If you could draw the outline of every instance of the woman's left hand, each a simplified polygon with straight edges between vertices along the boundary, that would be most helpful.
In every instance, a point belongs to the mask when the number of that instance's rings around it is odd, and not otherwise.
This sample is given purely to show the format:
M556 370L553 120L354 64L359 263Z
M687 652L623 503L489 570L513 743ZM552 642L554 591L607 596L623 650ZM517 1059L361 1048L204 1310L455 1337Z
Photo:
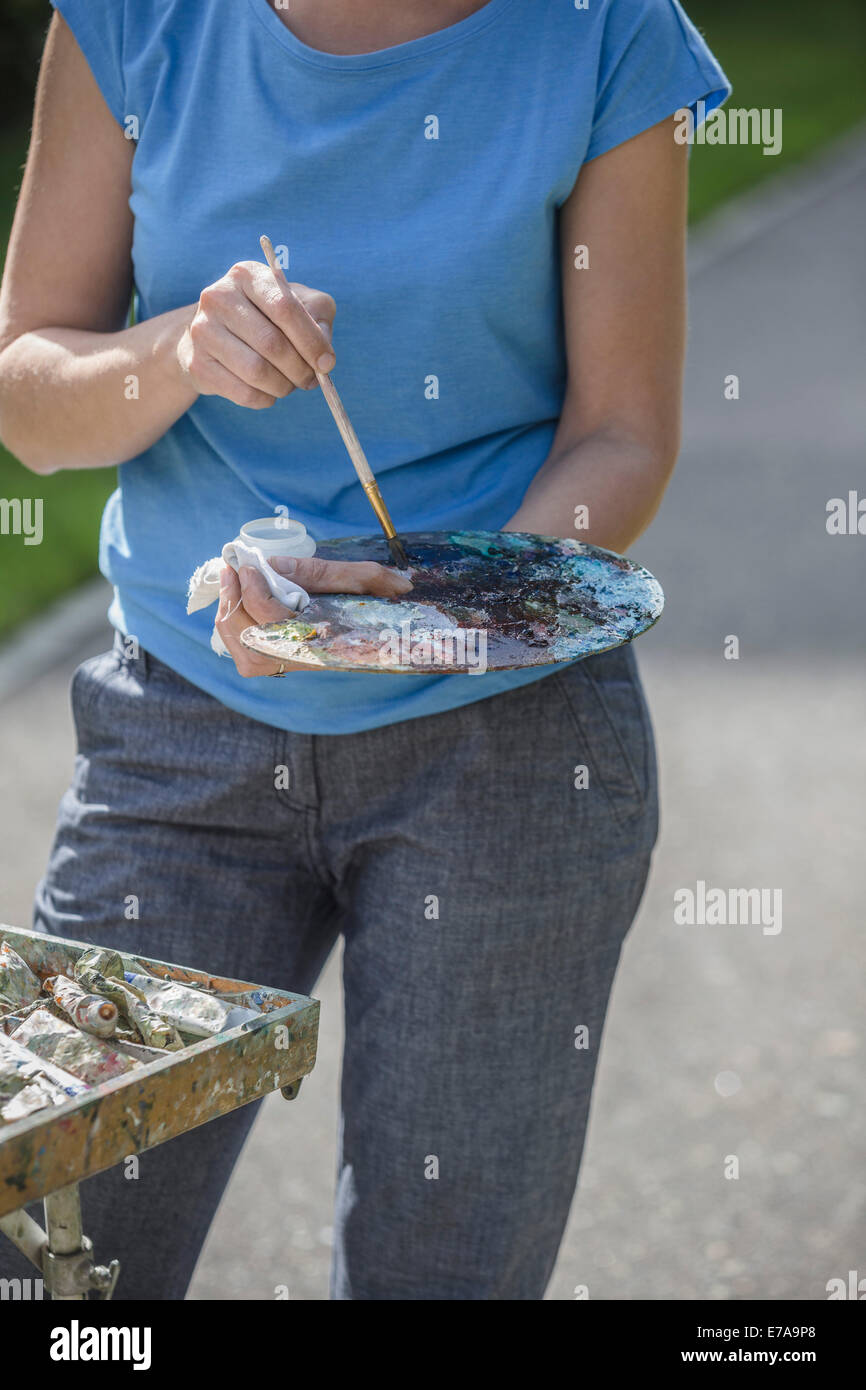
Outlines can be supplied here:
M219 606L215 626L234 661L240 675L245 677L270 676L289 671L308 671L316 669L307 664L288 661L280 662L251 650L242 643L241 634L251 626L292 619L299 616L272 596L263 576L255 569L243 567L237 573L227 565L221 572ZM268 559L271 566L284 576L289 577L310 593L367 593L386 598L398 598L413 588L411 581L403 572L372 562L327 560L319 557L290 558L275 556Z

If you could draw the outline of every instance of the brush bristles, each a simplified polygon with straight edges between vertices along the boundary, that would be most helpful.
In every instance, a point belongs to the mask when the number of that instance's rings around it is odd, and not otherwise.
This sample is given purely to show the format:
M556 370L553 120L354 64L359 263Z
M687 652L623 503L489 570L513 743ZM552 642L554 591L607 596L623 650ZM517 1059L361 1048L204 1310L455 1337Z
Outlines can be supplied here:
M401 541L396 535L388 539L389 550L393 561L399 569L404 570L409 569L409 561Z

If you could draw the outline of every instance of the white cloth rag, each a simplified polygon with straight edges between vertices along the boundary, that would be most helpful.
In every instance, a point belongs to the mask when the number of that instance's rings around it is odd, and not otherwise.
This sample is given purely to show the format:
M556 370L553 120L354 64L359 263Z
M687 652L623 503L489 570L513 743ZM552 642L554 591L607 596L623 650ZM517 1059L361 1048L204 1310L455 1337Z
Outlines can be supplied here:
M221 569L227 565L237 571L243 566L248 566L258 571L264 578L272 596L287 607L298 613L303 612L310 603L309 594L299 585L276 571L270 564L259 547L251 547L239 537L223 546L221 557L214 557L198 567L190 578L187 599L187 613L191 614L218 600L220 591L219 578ZM223 640L214 626L210 646L218 655L230 655Z

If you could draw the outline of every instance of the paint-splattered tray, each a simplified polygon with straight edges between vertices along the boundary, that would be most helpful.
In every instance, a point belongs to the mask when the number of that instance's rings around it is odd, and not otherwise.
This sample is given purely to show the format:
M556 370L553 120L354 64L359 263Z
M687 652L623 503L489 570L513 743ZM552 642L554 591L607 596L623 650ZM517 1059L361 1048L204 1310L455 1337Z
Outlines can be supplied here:
M307 610L297 618L247 629L242 642L257 652L318 667L407 674L484 672L572 661L625 643L657 622L665 602L660 585L646 569L615 553L572 540L505 532L404 532L414 588L403 600L385 600L363 595L315 594ZM365 536L320 542L316 554L326 559L390 561L383 537Z
M16 1122L0 1126L0 1217L70 1183L79 1181L295 1081L311 1071L315 1062L320 1004L313 999L242 981L213 977L201 971L120 952L127 969L202 987L233 1003L258 1005L263 1017L166 1055L118 1078L99 1085L67 1103L42 1109ZM67 971L88 945L0 925L0 942L7 941L41 978Z

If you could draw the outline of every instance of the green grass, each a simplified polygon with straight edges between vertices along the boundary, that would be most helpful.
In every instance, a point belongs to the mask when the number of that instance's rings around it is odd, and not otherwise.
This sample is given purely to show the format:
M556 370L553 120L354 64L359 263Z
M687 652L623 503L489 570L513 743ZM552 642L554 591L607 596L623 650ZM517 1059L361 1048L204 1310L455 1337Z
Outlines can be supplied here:
M43 540L41 545L25 545L23 536L0 535L0 638L9 634L13 629L96 573L99 524L104 503L116 484L116 469L79 470L44 476L34 475L0 446L0 498L43 498ZM7 242L27 143L27 130L6 134L0 140L0 234L4 248Z
M734 88L729 104L737 108L782 109L783 149L777 157L764 156L759 146L694 146L692 151L690 213L693 224L729 198L802 161L827 141L866 118L862 59L866 49L866 6L862 0L835 0L832 5L816 6L808 0L685 0L684 7L724 68Z
M866 116L862 79L862 56L866 48L866 7L861 0L841 0L817 9L809 0L688 0L685 9L704 35L734 84L733 106L783 109L783 150L777 158L764 156L759 146L694 146L691 167L691 219L697 222L725 200L798 163ZM115 470L79 470L42 477L31 474L0 447L0 497L42 497L44 504L44 539L41 546L24 547L22 537L0 536L0 638L95 572L100 512L115 483ZM5 247L27 142L26 127L0 137L0 237Z

